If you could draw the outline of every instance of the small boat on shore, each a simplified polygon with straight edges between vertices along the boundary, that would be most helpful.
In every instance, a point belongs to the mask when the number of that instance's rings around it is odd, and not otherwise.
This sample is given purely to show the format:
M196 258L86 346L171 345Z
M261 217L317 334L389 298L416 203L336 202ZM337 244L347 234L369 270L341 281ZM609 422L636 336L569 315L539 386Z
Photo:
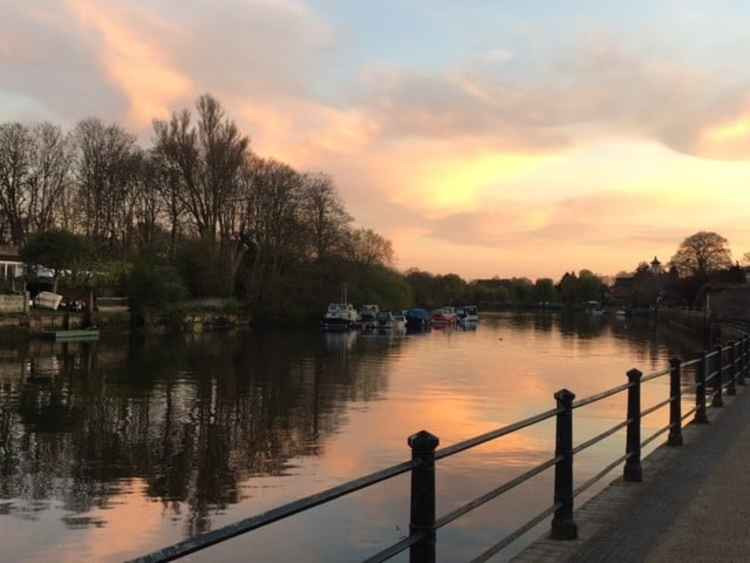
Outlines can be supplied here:
M42 337L54 340L58 342L85 341L95 341L99 339L99 330L95 328L91 328L87 329L52 330L44 331L41 335Z

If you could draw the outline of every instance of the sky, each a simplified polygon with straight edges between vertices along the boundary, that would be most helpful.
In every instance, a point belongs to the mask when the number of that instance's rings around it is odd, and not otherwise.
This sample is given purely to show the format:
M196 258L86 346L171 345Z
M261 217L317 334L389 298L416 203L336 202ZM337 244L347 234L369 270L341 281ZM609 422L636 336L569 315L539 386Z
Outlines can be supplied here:
M153 120L192 105L203 92L215 95L250 138L254 152L286 161L301 170L329 172L358 225L374 228L393 241L398 269L413 267L468 277L558 277L565 271L587 268L605 275L632 269L656 256L666 263L684 238L699 230L714 230L727 237L736 260L750 249L747 207L750 202L750 67L747 63L749 4L739 1L657 0L616 3L596 1L414 0L363 2L345 0L0 0L0 121L50 120L68 128L89 115L123 123L147 145Z

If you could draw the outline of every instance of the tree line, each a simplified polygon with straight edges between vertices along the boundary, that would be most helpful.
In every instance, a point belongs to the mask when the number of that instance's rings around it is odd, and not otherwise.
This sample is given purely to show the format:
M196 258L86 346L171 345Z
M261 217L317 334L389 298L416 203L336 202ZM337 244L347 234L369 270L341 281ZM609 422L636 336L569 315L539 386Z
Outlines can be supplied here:
M371 229L355 227L330 176L324 173L299 172L286 163L256 155L251 149L249 140L214 97L205 94L198 99L194 109L175 111L168 120L154 120L151 145L144 147L121 125L91 118L79 122L70 132L50 123L31 125L11 122L0 124L0 243L21 247L34 246L42 234L65 233L84 238L90 249L86 262L96 262L96 271L136 271L142 277L157 272L160 279L171 280L175 296L239 296L255 305L283 300L279 290L299 286L299 275L313 276L312 287L295 287L317 302L324 297L308 295L315 290L337 295L348 270L358 268L376 278L392 277L393 250L391 242ZM362 292L368 292L369 279L364 279Z
M371 229L356 227L330 176L324 173L299 172L284 162L254 154L249 140L214 97L204 94L191 109L176 110L167 120L155 120L150 144L143 147L125 127L95 118L84 119L68 132L50 122L30 125L13 122L0 123L0 243L22 247L26 262L46 265L68 277L67 283L82 284L81 272L95 272L101 285L116 286L141 305L154 305L196 297L237 297L262 316L297 321L318 315L328 302L338 300L344 288L354 303L376 303L394 309L415 305L432 308L446 304L520 305L569 304L606 299L606 279L588 270L566 273L560 280L517 278L466 281L456 274L437 275L414 269L403 274L393 269L394 253L391 242ZM682 300L688 301L709 278L733 267L727 241L717 233L700 232L684 240L670 262ZM665 288L664 278L654 282L645 264L633 273L638 303L654 301Z
M416 269L406 271L406 280L413 289L415 302L422 307L431 308L446 304L458 305L465 304L476 304L487 308L511 306L531 307L561 305L573 305L593 301L601 301L606 291L606 285L603 277L585 269L575 272L565 273L557 283L552 278L539 278L534 281L525 277L478 279L467 281L456 274L436 275Z

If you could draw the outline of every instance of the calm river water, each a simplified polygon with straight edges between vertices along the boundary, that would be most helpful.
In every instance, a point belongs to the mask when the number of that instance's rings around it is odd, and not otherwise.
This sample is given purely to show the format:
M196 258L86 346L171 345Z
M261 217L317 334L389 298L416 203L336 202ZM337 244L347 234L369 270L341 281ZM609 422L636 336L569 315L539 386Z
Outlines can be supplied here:
M634 366L646 372L665 366L670 354L685 354L698 345L664 329L598 318L532 315L485 315L477 331L441 331L398 338L352 334L282 333L218 333L176 338L106 339L96 344L0 343L0 561L121 561L409 458L406 436L423 428L435 433L445 446L554 406L553 393L566 386L581 398L625 381L625 372ZM408 476L403 476L191 556L189 561L352 561L368 556L408 532ZM554 447L553 422L546 422L437 463L439 515L549 458ZM439 531L438 552L441 561L469 560L552 502L552 470ZM624 395L575 411L576 444L625 418ZM624 451L624 435L620 433L576 458L576 479L579 484ZM667 382L665 378L644 385L644 407L666 397ZM547 530L545 523L496 559L501 561ZM649 429L663 426L667 412L661 411L644 420Z

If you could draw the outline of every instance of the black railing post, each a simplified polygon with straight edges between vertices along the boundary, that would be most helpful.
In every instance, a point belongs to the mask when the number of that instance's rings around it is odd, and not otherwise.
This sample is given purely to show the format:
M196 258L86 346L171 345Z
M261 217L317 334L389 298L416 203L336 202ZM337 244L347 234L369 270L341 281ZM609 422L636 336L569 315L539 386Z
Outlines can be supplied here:
M642 482L641 453L641 400L640 396L642 372L636 369L632 369L626 373L630 384L628 388L627 407L627 422L626 453L628 457L625 464L623 477L625 481L632 482Z
M746 386L745 373L745 359L746 361L745 350L746 338L743 338L737 341L736 354L736 370L737 384L741 386Z
M715 350L717 359L716 362L716 373L713 386L714 390L712 405L714 407L723 407L723 352L721 344L720 344L715 347Z
M573 426L572 405L575 395L567 389L563 389L554 394L559 412L556 418L556 444L555 455L558 459L555 466L554 503L560 505L555 512L551 525L551 538L559 540L572 540L577 538L577 526L573 518L573 435Z
M695 378L696 388L695 392L696 400L696 409L694 421L697 424L707 424L709 421L706 412L706 378L710 370L710 365L708 356L708 352L704 350L702 356L701 360L695 372Z
M434 563L436 559L436 536L434 528L436 513L435 452L440 440L435 436L423 430L408 438L408 444L412 450L412 460L414 464L411 473L411 498L410 535L421 534L426 535L423 539L410 547L410 563Z
M737 392L736 391L736 342L732 340L729 344L729 363L728 368L729 376L729 382L727 388L727 396L736 396Z
M682 398L681 389L682 361L677 358L672 358L670 362L670 427L668 439L668 445L673 446L683 446L681 403Z

